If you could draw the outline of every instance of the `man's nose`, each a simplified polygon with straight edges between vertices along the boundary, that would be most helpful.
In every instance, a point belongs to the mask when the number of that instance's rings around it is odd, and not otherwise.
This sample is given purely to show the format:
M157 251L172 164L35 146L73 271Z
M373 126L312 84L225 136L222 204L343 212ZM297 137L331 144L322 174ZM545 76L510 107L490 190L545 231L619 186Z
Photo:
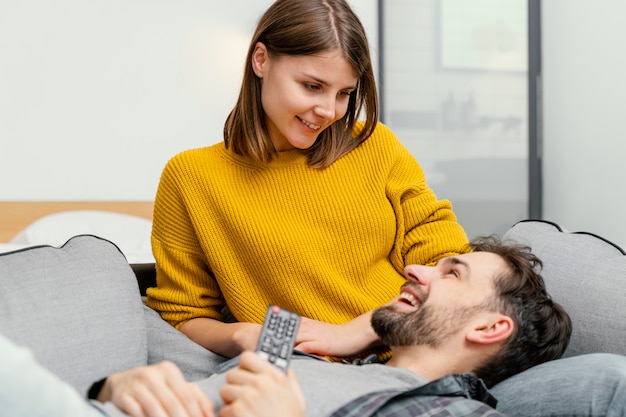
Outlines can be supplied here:
M417 282L419 285L428 286L432 278L433 274L435 268L427 266L421 265L414 264L405 266L404 273L405 277L410 281Z

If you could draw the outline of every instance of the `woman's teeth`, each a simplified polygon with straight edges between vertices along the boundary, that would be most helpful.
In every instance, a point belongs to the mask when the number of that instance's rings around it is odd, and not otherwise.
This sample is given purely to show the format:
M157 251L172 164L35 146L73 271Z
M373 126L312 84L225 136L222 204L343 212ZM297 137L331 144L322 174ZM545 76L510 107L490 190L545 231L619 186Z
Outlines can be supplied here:
M301 118L299 118L302 123L308 127L314 130L318 130L322 127L321 126L308 122Z

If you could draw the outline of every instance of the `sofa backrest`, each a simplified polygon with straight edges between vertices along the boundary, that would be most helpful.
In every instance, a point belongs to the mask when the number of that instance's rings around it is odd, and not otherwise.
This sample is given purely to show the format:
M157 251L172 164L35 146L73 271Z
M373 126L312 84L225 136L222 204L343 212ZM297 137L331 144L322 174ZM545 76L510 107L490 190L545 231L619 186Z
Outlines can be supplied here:
M0 254L0 332L17 344L30 348L39 362L76 388L84 396L92 383L112 373L147 363L147 337L142 303L136 279L125 257L116 245L107 240L90 235L72 237L62 247L36 246L12 252Z
M503 240L509 239L528 246L543 262L543 275L548 291L556 301L562 305L570 315L573 323L573 331L570 343L564 357L596 352L626 354L626 253L622 248L599 236L584 232L569 233L556 223L538 220L526 220L517 223L502 236Z

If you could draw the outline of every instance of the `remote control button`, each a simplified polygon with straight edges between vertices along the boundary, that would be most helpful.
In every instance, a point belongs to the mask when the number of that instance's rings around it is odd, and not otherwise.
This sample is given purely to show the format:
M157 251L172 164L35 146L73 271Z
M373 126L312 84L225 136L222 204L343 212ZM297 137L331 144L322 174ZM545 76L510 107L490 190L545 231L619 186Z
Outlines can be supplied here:
M285 371L287 370L295 341L295 337L300 321L300 316L292 312L275 305L273 305L268 308L259 340L257 348L257 352L265 359Z

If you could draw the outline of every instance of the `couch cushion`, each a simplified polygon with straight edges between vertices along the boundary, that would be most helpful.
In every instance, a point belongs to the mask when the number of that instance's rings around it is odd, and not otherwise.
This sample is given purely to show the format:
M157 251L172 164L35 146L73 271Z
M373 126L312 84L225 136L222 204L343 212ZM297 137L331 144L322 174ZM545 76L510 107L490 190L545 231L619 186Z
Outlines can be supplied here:
M623 397L626 392L626 358L622 355L606 353L595 353L560 359L543 363L511 377L492 387L491 392L498 399L497 410L508 416L533 416L578 417L588 416L621 417L626 416L626 402Z
M626 277L626 258L624 250L618 246L594 234L583 232L569 233L553 222L534 220L525 220L516 224L504 234L503 239L510 239L529 246L532 250L544 263L543 274L547 288L553 299L561 304L571 316L573 324L573 332L569 346L564 356L573 356L586 353L599 352L626 354Z
M135 277L129 265L117 246L104 239L89 235L72 237L62 247L38 246L0 255L0 331L15 342L30 348L39 362L75 387L84 395L92 383L112 373L147 363L147 341L142 303Z
M181 370L188 381L195 381L208 377L213 369L228 359L212 352L191 340L183 333L162 319L158 312L144 304L144 311L147 331L148 347L148 363L152 364L167 360L174 362Z

